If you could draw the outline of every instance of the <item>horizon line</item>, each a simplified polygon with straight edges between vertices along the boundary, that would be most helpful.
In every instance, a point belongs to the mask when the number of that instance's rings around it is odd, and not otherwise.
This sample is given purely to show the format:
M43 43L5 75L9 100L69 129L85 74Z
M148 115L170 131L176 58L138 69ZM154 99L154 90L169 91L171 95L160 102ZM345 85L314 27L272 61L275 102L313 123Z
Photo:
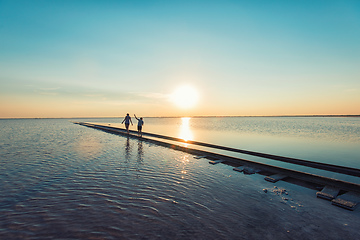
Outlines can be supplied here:
M304 115L223 115L195 116L154 116L150 117L148 116L144 116L144 118L181 118L185 117L194 118L204 118L225 117L360 117L360 114L309 114L311 115L308 114ZM84 119L88 118L92 119L97 118L122 118L122 116L101 116L93 117L95 116L91 117L10 117L0 118L1 120L30 119Z

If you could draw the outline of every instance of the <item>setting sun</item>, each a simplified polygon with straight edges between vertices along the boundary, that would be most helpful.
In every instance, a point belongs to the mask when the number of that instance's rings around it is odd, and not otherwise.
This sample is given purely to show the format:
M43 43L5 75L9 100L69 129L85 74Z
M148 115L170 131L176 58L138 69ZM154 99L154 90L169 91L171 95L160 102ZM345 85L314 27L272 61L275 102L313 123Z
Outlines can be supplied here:
M171 94L170 99L173 103L175 103L178 107L183 108L190 108L195 106L199 98L198 91L197 93L196 89L190 86L182 86L178 88Z

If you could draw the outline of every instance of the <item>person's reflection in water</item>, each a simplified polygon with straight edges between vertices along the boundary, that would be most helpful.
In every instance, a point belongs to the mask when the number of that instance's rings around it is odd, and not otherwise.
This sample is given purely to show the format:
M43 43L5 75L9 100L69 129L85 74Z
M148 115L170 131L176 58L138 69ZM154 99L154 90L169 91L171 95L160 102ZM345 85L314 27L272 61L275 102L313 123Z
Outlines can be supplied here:
M138 152L137 159L138 163L142 163L143 161L143 154L144 156L143 149L143 142L140 138L138 141Z
M131 157L131 146L129 136L128 136L125 143L125 159L124 163L126 164L125 168L126 170L129 169L129 165Z
M137 155L136 172L137 172L136 177L139 178L140 176L140 166L143 162L143 154L144 156L143 147L143 142L140 138L138 141L138 150Z

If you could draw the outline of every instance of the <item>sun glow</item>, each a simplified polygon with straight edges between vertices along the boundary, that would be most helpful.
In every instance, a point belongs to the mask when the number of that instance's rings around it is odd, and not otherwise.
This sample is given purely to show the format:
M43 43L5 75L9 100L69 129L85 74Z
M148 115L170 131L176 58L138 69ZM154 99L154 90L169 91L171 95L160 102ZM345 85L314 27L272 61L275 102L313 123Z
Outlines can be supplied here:
M170 99L173 103L175 103L178 107L186 109L191 108L195 106L199 98L198 91L197 93L196 89L190 86L182 86L178 88L171 94Z

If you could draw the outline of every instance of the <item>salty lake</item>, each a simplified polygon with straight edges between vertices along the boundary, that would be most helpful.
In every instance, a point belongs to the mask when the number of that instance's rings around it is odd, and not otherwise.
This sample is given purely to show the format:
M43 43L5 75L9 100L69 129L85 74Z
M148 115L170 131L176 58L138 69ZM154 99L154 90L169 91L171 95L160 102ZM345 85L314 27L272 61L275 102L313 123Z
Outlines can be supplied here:
M234 172L230 166L220 164L213 166L204 159L195 159L189 154L140 141L73 124L67 119L12 119L0 121L0 191L0 239L301 239L360 239L357 229L360 219L359 208L352 212L333 206L329 202L315 198L315 191L282 182L274 184L264 181L262 176ZM360 164L360 118L240 117L218 117L212 118L145 118L144 131L267 153L358 168ZM120 126L121 118L106 118L102 119L71 119L75 121L101 122ZM258 160L249 156L240 156L247 159ZM134 125L131 129L136 130L136 121L133 117ZM268 189L267 194L262 189Z

